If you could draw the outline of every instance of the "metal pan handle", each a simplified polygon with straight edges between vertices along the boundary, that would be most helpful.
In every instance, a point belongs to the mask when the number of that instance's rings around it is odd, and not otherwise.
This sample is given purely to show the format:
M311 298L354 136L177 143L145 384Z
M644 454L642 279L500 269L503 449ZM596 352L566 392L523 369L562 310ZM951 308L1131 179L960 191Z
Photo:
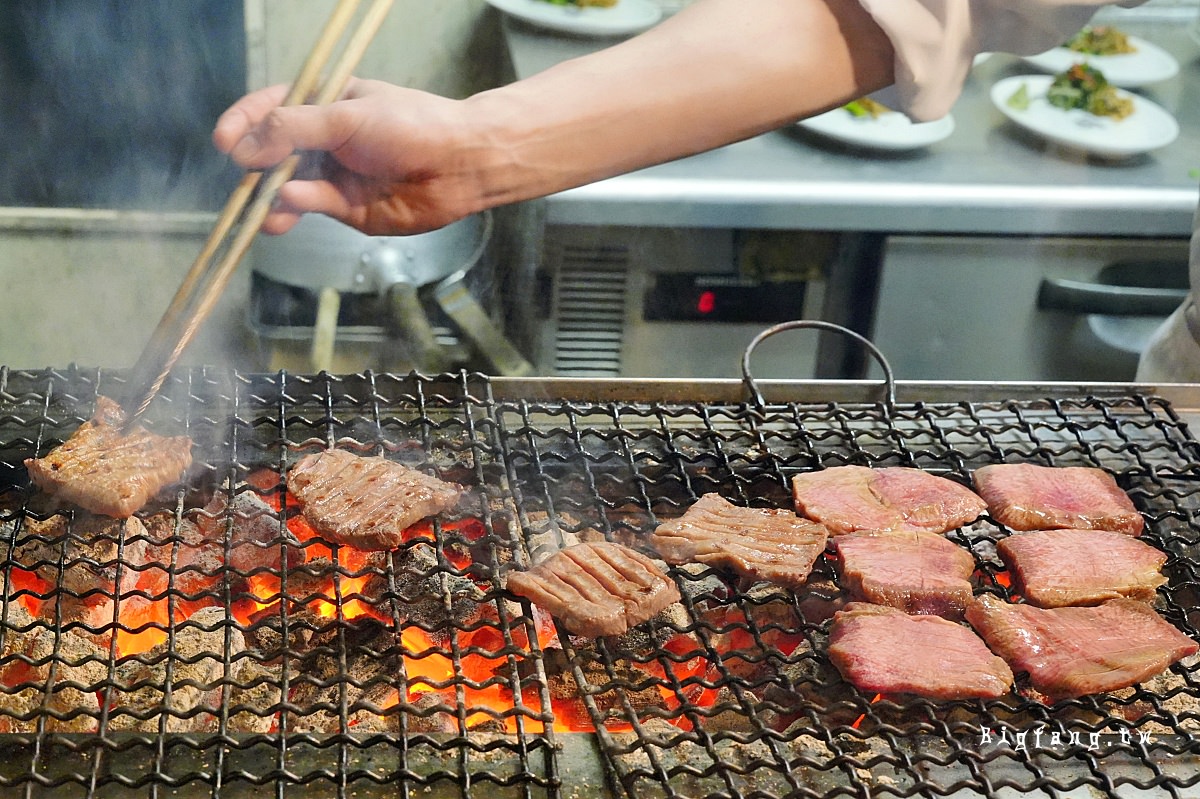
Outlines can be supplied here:
M1078 314L1091 314L1133 316L1139 315L1166 316L1173 312L1189 295L1186 289L1117 286L1055 278L1043 278L1040 284L1037 297L1037 308L1043 310L1055 310Z
M750 359L753 352L762 341L781 332L796 329L816 329L838 333L854 339L863 346L878 363L884 372L885 406L890 410L894 407L896 394L894 374L889 362L883 354L871 341L854 331L838 324L819 320L794 320L772 326L759 333L747 346L742 357L742 368L743 382L756 406L761 410L766 403L750 371Z

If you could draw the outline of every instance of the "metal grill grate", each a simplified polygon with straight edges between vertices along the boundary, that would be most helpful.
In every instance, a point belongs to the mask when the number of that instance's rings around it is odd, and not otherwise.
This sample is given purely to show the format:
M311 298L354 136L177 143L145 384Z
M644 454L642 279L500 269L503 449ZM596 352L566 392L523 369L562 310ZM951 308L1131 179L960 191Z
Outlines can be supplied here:
M1016 694L997 700L944 702L864 695L844 684L824 656L825 604L840 591L827 561L800 592L737 584L708 568L674 568L684 601L629 635L592 642L566 636L537 610L503 591L503 573L547 549L597 535L635 545L707 491L753 506L788 507L788 478L799 470L844 464L917 466L965 481L979 465L1003 460L1104 467L1115 475L1147 518L1146 540L1170 553L1158 607L1174 625L1196 637L1200 528L1200 451L1165 401L1139 396L947 403L781 403L758 409L747 403L624 398L584 402L539 398L526 386L513 396L485 377L243 375L202 369L170 382L146 423L155 429L192 435L198 463L186 487L140 513L146 533L117 535L108 564L112 580L79 587L70 550L57 539L28 559L28 523L58 515L26 483L22 461L63 441L89 414L96 394L118 394L120 375L85 371L0 372L0 503L5 601L0 628L0 789L29 796L319 795L772 797L1046 795L1190 796L1199 784L1200 674L1190 660L1138 688L1045 706ZM323 545L298 533L279 474L303 454L331 445L402 460L472 489L462 510L417 528L404 547L382 559ZM269 566L249 567L236 557L232 512L204 512L212 495L252 495L268 504L277 535L260 547ZM987 518L953 537L977 557L980 591L1006 594L993 544L1004 532ZM190 522L215 523L215 560L187 563ZM161 561L132 557L156 545ZM120 579L125 570L138 576L133 591Z

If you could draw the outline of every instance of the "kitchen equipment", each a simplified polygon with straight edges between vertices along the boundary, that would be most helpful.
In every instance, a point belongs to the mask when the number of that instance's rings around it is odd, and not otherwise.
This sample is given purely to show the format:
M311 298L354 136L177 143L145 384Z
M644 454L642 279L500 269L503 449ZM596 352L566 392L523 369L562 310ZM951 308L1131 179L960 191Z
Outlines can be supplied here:
M945 380L1050 380L1133 381L1139 355L1150 333L1181 301L1187 290L1188 241L1159 239L959 236L955 237L890 236L884 244L876 310L869 337L889 356L898 378Z
M294 154L266 172L248 172L230 196L202 250L188 272L133 369L132 383L122 404L132 425L147 408L169 371L212 310L271 207L279 188L294 175L302 155ZM284 106L304 103L325 104L336 100L391 7L392 0L373 0L327 76L322 73L359 6L359 0L340 0L284 99Z
M839 285L853 284L862 264L871 263L848 244L848 238L819 233L721 229L554 225L545 228L541 293L545 304L537 356L538 374L577 377L656 377L715 378L735 376L738 359L748 344L766 325L799 318L819 318L842 322L849 311L838 288L829 284L835 275ZM773 376L813 375L821 359L823 339L815 337L764 346L758 357L760 372Z
M285 235L261 238L251 251L252 286L250 327L278 356L293 342L314 353L317 344L328 342L327 363L332 363L339 339L361 347L355 368L412 369L435 373L473 362L493 374L526 375L532 368L481 304L492 296L496 276L490 248L493 236L493 218L489 211L464 218L441 229L410 236L369 236L322 214L305 216ZM338 296L337 312L320 317L321 297Z
M1167 583L1156 600L1168 621L1195 637L1200 551L1200 448L1187 427L1200 410L1197 387L1096 385L897 383L894 403L876 382L758 381L764 404L750 403L742 380L531 379L380 374L251 374L199 369L173 372L144 422L157 432L187 432L196 442L193 479L142 516L168 522L159 538L180 553L179 526L211 492L287 500L277 473L303 455L330 446L394 458L469 488L461 508L419 528L393 558L371 561L344 547L333 553L310 542L306 566L285 571L216 566L204 588L184 588L194 573L166 560L153 596L175 605L166 620L118 606L94 631L158 632L162 648L135 655L139 640L87 649L75 639L80 624L53 612L69 595L59 576L76 565L60 551L41 564L3 561L7 600L0 624L0 788L37 796L198 795L479 796L844 796L1188 795L1200 770L1194 741L1200 722L1200 674L1191 660L1134 689L1047 705L1015 693L998 700L943 702L856 692L838 678L823 653L826 615L838 589L828 560L799 594L740 584L709 568L672 568L684 600L637 635L591 642L545 627L544 615L504 592L504 570L586 534L643 545L653 527L711 490L758 507L789 507L788 478L797 471L841 464L917 466L966 482L977 466L1002 461L1099 466L1111 472L1147 519L1143 540L1168 552ZM123 373L81 369L0 372L0 526L10 546L36 507L21 462L63 440L90 414L93 398L125 387ZM987 519L952 537L977 558L979 591L1011 596L992 545L1004 532ZM195 608L207 604L211 644L182 651L171 643L196 641ZM231 551L232 517L217 513L219 553ZM114 562L134 570L132 537L122 541ZM158 676L134 698L130 690L147 670ZM38 615L22 624L17 610L31 606Z

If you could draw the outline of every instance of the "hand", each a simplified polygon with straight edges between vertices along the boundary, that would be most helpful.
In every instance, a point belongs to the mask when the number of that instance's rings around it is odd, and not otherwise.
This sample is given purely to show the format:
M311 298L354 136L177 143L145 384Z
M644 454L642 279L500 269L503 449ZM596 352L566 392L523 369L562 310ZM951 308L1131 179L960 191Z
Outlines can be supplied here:
M376 81L352 79L342 99L326 106L280 106L288 87L278 86L251 93L230 107L217 121L213 134L214 145L245 169L270 168L298 150L322 153L315 178L301 172L281 188L275 205L263 225L264 232L281 233L290 229L304 212L321 212L373 235L418 233L438 228L484 208L481 187L465 153L473 148L461 102Z

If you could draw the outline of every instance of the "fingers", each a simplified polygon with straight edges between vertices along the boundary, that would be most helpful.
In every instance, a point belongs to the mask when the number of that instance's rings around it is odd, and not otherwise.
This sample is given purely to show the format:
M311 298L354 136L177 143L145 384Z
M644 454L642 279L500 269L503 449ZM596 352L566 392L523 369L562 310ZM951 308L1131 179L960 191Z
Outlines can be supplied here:
M312 212L321 213L343 221L352 222L353 206L342 190L329 180L293 180L283 185L278 195L278 204L280 208L301 213Z
M280 107L277 102L282 96L277 87L246 96L223 114L214 128L213 139L215 146L244 168L254 169L273 166L297 150L331 151L343 145L354 128L353 113L340 104L321 106L303 105Z
M214 127L212 138L215 146L220 152L229 153L242 138L259 125L269 112L278 107L289 89L283 85L277 85L248 94L227 109L218 119Z

